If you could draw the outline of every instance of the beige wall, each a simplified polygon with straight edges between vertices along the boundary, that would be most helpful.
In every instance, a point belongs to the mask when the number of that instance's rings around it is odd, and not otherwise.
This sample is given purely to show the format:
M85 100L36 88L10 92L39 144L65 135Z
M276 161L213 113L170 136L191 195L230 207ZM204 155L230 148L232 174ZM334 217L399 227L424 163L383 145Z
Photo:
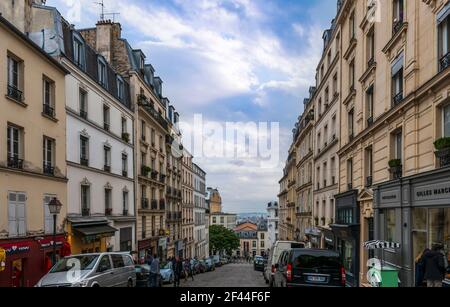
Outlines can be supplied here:
M60 230L67 211L66 180L66 129L64 72L58 68L46 58L0 25L0 68L6 73L8 51L23 61L22 65L24 74L22 88L24 95L23 106L6 97L7 91L7 73L0 74L0 98L2 109L0 116L0 144L5 144L0 151L0 200L0 236L7 236L8 222L7 201L7 191L27 192L26 210L27 228L30 234L40 234L44 228L44 209L43 202L44 194L56 195L63 205L58 222ZM7 132L8 123L15 125L23 129L23 149L24 171L16 171L7 168ZM51 120L41 115L43 106L43 75L53 81L55 85L54 101L57 121ZM48 177L43 175L43 136L55 139L55 177Z

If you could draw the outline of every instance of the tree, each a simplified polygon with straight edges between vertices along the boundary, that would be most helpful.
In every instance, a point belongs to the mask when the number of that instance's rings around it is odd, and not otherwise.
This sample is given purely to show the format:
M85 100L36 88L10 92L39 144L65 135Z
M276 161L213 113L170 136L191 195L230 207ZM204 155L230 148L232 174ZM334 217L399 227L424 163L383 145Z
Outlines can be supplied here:
M210 249L214 255L218 252L221 253L224 251L229 255L231 255L233 251L240 247L240 241L237 235L233 231L226 228L222 226L216 225L212 225L209 229L209 241Z

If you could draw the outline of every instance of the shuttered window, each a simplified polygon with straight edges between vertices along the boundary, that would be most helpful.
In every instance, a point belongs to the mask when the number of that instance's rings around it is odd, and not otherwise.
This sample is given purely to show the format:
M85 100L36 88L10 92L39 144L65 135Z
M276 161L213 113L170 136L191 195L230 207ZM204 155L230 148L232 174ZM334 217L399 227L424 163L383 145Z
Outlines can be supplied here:
M44 228L45 234L51 234L54 232L53 217L50 213L49 207L48 205L51 200L57 196L55 195L44 195L44 204L43 202L44 208Z
M24 236L26 235L26 194L18 192L9 192L8 197L8 207L9 237L13 237Z

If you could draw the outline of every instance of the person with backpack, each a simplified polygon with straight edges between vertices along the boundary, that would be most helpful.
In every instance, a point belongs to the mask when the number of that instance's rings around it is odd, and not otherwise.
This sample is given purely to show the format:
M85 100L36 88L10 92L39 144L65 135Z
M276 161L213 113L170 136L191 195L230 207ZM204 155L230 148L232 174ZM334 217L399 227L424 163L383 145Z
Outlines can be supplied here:
M446 272L447 268L446 267L444 256L441 251L442 249L440 245L435 245L432 250L425 253L422 258L424 270L424 279L427 283L427 287L442 287Z

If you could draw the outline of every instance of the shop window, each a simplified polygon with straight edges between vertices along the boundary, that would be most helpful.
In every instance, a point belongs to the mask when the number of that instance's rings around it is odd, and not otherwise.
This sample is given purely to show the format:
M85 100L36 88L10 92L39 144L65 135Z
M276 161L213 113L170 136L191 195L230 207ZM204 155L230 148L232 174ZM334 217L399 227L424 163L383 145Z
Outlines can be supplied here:
M403 77L404 57L402 53L401 55L396 58L392 65L391 70L392 82L391 80L392 86L392 105L394 106L398 104L402 101L404 97L403 88Z
M440 71L444 70L450 66L450 2L440 12L437 17L438 29L438 45L439 67Z
M396 218L395 213L396 215L396 213L395 209L390 209L385 211L385 237L388 242L395 242Z
M450 105L448 105L443 108L443 136L446 137L450 137Z

